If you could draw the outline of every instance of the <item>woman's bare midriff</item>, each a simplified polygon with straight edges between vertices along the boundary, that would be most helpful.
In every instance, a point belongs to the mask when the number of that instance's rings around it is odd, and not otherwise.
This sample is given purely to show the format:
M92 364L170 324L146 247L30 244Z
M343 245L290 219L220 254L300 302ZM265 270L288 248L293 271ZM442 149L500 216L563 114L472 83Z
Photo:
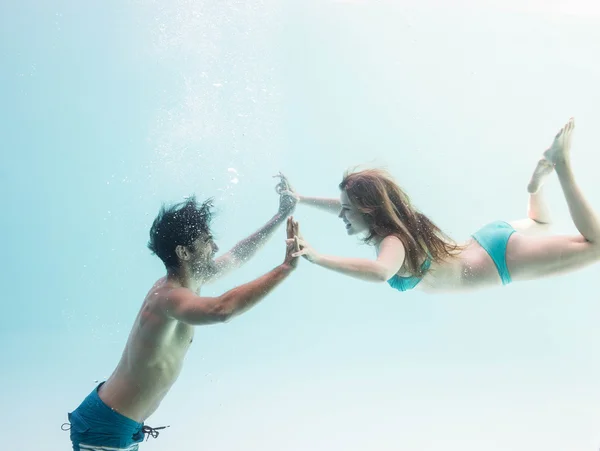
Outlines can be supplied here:
M424 292L452 292L469 291L501 284L501 280L494 262L486 251L479 244L476 240L471 239L461 246L465 247L454 257L443 262L433 262L430 269L416 288Z

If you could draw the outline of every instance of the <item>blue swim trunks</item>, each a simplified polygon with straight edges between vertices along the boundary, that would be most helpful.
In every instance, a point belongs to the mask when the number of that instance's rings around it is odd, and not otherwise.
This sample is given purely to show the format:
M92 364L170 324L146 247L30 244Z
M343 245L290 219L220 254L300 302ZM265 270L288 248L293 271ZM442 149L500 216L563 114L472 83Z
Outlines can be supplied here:
M495 221L485 226L472 235L473 237L490 256L495 264L503 284L506 285L512 281L506 261L506 251L509 238L516 231L511 225L503 221Z
M151 429L120 414L109 407L99 398L98 391L102 383L94 389L74 411L68 414L70 425L70 436L74 451L137 451L139 442L143 441L145 432Z

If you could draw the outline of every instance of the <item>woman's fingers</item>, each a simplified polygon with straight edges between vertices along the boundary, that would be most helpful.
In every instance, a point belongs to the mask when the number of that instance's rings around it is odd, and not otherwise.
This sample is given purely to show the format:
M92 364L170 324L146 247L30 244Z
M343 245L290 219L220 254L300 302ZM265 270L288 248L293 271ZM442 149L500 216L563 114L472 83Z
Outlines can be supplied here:
M295 238L289 238L285 240L286 244L290 245L293 244L297 246L299 250L305 247L305 241L304 241L300 238L297 236L293 237Z

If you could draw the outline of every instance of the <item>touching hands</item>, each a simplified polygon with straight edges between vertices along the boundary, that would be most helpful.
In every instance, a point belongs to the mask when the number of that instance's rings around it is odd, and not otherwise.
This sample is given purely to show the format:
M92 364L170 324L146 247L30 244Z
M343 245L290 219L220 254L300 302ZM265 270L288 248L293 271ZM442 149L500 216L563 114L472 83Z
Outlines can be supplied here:
M280 179L279 183L275 187L276 192L280 195L279 213L286 216L292 214L300 198L300 197L289 183L288 179L280 172L274 176Z
M293 218L288 218L288 235L286 241L289 254L290 258L294 258L293 263L297 266L297 258L301 256L313 263L317 261L320 256L301 235L298 222L293 221ZM280 196L280 213L285 214L288 210L291 214L301 197L290 184L288 178L280 172L273 177L278 177L280 180L276 187L276 191Z
M296 268L298 263L298 258L294 253L300 250L300 249L294 237L296 237L298 233L299 227L298 222L293 221L293 217L289 217L287 220L287 226L286 253L284 261L284 264L289 266L292 268Z
M305 258L310 262L314 263L320 258L320 254L314 249L310 245L304 238L299 231L299 226L296 222L295 234L293 238L288 237L286 241L289 245L294 245L296 250L292 255L292 257L299 257L301 256Z

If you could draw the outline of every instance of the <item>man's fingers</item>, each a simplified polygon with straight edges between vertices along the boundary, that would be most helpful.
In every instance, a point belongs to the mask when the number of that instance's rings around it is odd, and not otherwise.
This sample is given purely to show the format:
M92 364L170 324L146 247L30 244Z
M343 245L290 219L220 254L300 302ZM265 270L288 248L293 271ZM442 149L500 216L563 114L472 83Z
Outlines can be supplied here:
M285 239L286 245L291 245L293 244L295 246L296 250L301 250L301 248L303 248L305 244L303 240L296 236L292 238Z
M295 246L295 250L298 251L300 251L300 245L297 235L294 239Z
M287 177L280 170L278 174L273 176L274 177L278 177L280 180L280 184L277 186L281 185L282 189L292 191L293 189Z
M279 184L277 186L279 187L280 185L282 189L288 189L289 184L285 175L280 172L272 177L277 178L281 179L280 180Z
M287 220L287 236L288 238L292 238L296 235L294 229L293 217L289 217Z

